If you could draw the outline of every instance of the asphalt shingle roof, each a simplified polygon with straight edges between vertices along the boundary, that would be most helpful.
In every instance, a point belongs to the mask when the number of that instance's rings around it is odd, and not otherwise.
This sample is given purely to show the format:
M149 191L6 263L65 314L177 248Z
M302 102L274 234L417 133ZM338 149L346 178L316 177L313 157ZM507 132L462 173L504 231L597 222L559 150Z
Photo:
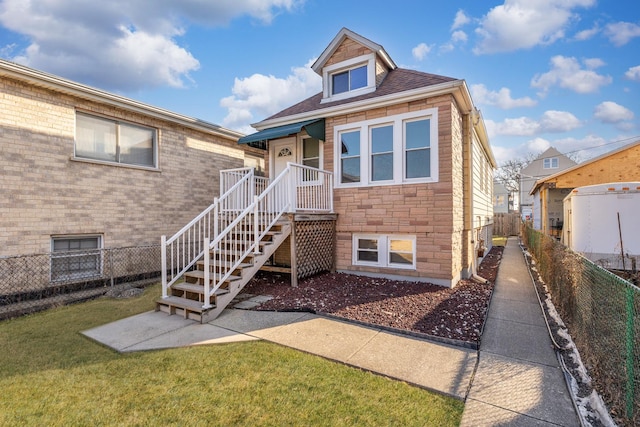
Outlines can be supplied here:
M377 89L373 92L359 96L341 100L321 104L323 94L321 92L279 112L269 117L265 120L280 118L310 112L321 109L334 106L347 104L368 99L374 99L378 97L425 87L458 80L454 78L407 69L397 68L390 71Z

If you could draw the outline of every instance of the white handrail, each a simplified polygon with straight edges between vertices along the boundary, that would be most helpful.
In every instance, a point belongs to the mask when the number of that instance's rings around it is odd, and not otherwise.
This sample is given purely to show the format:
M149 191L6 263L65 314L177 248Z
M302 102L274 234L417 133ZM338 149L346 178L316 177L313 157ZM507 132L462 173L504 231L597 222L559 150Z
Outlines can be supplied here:
M217 235L218 222L226 219L220 217L219 212L229 210L229 205L247 199L247 194L253 191L252 187L254 184L252 172L246 174L219 198L215 199L213 203L169 239L165 235L161 237L162 253L162 294L165 299L168 295L168 288L174 283L200 259L205 252L204 239Z
M169 294L168 289L188 270L210 250L220 251L220 257L205 257L205 297L204 308L210 308L210 298L252 252L259 253L261 240L285 212L303 211L308 212L333 212L333 173L302 165L288 163L286 168L272 182L267 178L255 176L253 168L243 168L221 171L220 187L225 190L219 198L171 238L161 237L162 249L162 295L165 299ZM225 189L233 181L233 185Z
M212 296L251 253L256 254L260 252L260 243L263 238L284 213L291 209L288 188L291 167L287 167L259 196L255 196L254 202L235 218L209 245L210 251L218 247L222 255L209 260L214 279L212 285L209 289L209 294L205 294L205 301L209 301Z

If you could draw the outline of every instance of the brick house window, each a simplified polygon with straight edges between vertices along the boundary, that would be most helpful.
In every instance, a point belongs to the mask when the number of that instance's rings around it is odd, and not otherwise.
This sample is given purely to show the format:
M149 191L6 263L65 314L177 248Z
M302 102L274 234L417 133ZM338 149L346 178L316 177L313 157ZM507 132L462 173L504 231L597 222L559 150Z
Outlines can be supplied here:
M334 140L339 142L335 148L335 156L341 160L336 166L336 187L369 186L437 182L438 178L437 133L437 109L428 109L419 111L337 126L334 129Z
M416 269L416 240L415 236L382 235L369 235L353 234L353 264L356 265L408 269Z
M155 129L121 121L80 113L76 113L75 157L90 160L155 168L157 167L157 133Z
M51 257L51 282L65 281L95 277L100 277L102 269L102 257L101 253L102 241L102 236L62 236L58 237L53 237L51 241L52 252Z

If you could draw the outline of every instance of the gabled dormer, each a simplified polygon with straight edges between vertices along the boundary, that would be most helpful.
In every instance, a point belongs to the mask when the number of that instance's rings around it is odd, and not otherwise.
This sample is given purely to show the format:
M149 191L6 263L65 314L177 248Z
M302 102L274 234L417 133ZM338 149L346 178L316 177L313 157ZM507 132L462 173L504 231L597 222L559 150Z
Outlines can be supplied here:
M381 45L375 43L343 27L336 36L312 66L313 70L323 78L323 92L322 103L326 103L349 98L373 92L382 82L389 71L395 69L396 65Z

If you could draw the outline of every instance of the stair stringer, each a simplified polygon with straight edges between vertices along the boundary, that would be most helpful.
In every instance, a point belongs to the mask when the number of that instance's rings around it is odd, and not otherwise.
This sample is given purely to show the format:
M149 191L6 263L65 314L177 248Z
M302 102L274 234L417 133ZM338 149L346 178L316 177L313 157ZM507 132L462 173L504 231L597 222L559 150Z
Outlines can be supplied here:
M292 225L290 221L284 221L279 223L281 227L280 233L273 235L270 244L264 245L262 253L256 254L252 254L253 264L249 267L243 268L241 279L233 281L229 284L229 292L225 294L216 296L216 306L213 308L201 314L201 323L207 323L217 318L231 302L242 290L245 286L255 275L260 269L264 265L291 233Z

